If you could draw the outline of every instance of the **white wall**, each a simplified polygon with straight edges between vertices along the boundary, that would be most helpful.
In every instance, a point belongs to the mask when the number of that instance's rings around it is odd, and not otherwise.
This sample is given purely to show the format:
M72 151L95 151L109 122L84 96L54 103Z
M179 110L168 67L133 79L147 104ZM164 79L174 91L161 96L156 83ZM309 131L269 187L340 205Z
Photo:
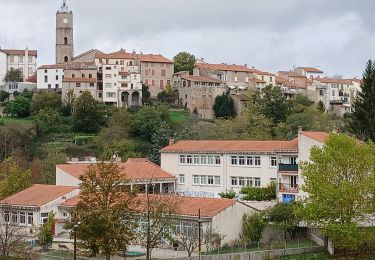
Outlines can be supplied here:
M81 182L80 180L67 173L58 167L56 167L56 185L63 186L73 186L78 187Z
M64 69L60 68L55 68L51 69L38 69L37 72L37 89L48 89L49 84L51 89L55 89L56 88L56 84L58 85L58 89L62 89L62 82L64 74ZM45 77L46 75L48 79L46 83L45 81ZM58 79L55 79L57 75Z

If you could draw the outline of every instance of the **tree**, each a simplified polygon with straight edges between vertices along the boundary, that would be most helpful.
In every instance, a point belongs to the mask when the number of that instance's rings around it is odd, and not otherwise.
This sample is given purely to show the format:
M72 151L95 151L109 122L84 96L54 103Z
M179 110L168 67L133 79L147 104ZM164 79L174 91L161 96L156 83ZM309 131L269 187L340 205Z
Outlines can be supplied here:
M74 103L76 99L76 94L75 96L74 91L75 90L71 89L69 90L68 90L65 96L64 102L61 108L62 114L65 116L69 116L73 113Z
M104 124L104 118L103 114L96 101L89 91L84 91L78 99L76 100L74 108L73 119L73 126L74 130L78 132L91 133L96 133L100 130L100 126Z
M32 115L34 115L38 114L40 110L48 108L54 110L52 109L58 110L60 109L62 105L61 96L58 94L54 92L41 92L33 96L30 109Z
M123 251L135 237L134 229L136 225L135 219L133 215L134 207L138 204L134 193L128 192L124 187L128 182L121 169L115 162L102 162L89 166L89 167L82 177L80 200L74 212L72 212L72 221L68 226L73 227L75 223L81 222L79 226L76 230L78 238L83 242L83 246L91 251L92 255L95 255L102 251L108 260L117 251Z
M326 109L323 102L321 101L319 101L316 106L317 110L321 112L322 113L324 113Z
M53 239L52 229L55 223L55 216L53 212L51 212L48 214L48 218L46 223L45 223L40 227L39 227L37 235L38 240L38 244L44 247L48 247L52 245Z
M20 118L24 117L28 117L30 114L30 100L22 96L18 96L15 100L9 101L6 105L4 109L4 113L7 114L11 114L9 115L20 117Z
M255 187L247 186L242 188L240 192L242 195L243 193L243 198L244 200L257 201L266 201L275 200L276 198L276 184L275 182L271 182L267 187Z
M4 199L25 189L31 186L31 178L32 178L30 170L22 170L18 163L12 158L8 158L0 164L0 199Z
M23 80L23 74L22 70L18 69L12 69L7 71L3 81L7 83L16 82L22 82Z
M173 57L174 65L174 72L176 73L182 71L189 71L190 75L191 73L192 75L195 64L196 61L195 56L187 52L180 52Z
M288 109L285 96L283 94L280 87L269 85L262 89L260 94L257 98L257 103L260 107L263 114L267 117L273 120L275 124L285 121L286 117L287 117Z
M190 226L186 226L181 230L180 234L175 237L174 241L180 244L187 251L188 255L188 257L191 257L191 255L199 246L199 231L198 224L196 223L190 223ZM203 233L201 230L201 234L203 238Z
M222 198L233 199L237 197L237 195L235 191L234 190L230 190L230 191L218 193L218 195Z
M225 235L223 235L216 231L211 228L208 229L204 231L206 232L203 232L203 242L205 246L207 251L211 251L216 249L220 247L221 245L222 240L225 238Z
M328 236L330 236L338 249L349 249L358 248L359 239L353 239L361 236L353 236L361 233L359 222L368 220L368 217L375 212L375 203L374 199L375 193L375 145L369 144L359 142L353 138L342 134L331 134L325 144L324 148L314 147L311 149L310 162L305 162L301 165L302 175L304 180L303 191L309 194L305 199L302 207L297 211L308 224L323 229Z
M358 137L375 142L375 78L375 65L374 61L369 60L367 63L366 68L363 74L363 79L361 85L361 91L357 95L357 97L354 102L354 111L352 115L352 122L351 126L352 130L356 135Z
M230 93L227 93L220 96L217 96L215 99L215 103L213 107L213 108L215 115L216 118L235 117L236 115L234 104L234 100L232 98L229 94Z
M4 102L5 101L9 98L10 94L7 92L3 90L1 90L0 93L0 102Z
M0 226L0 247L1 259L12 259L9 257L21 257L21 259L31 259L27 257L23 258L28 251L26 247L27 243L27 235L24 228L19 226L17 223L13 223L10 221L5 221ZM2 216L1 216L3 220L10 217L8 212L11 212L11 208L3 208L2 211Z
M141 221L145 225L141 225L137 235L139 244L146 248L146 259L149 260L151 259L152 249L160 246L163 242L169 238L169 231L172 227L175 222L175 218L179 211L179 198L175 196L162 195L150 194L150 190L146 190L146 194L142 197L139 209L141 213Z
M291 203L287 204L283 203L279 203L275 205L275 206L268 210L267 215L268 219L271 224L272 225L279 229L284 231L284 235L285 241L287 238L287 232L291 238L295 237L296 230L299 224L300 220L298 216L295 212L295 208L297 207L297 203Z
M41 174L39 182L45 184L55 185L56 183L56 165L59 164L65 163L67 160L67 156L65 153L53 151L49 151L46 156L41 162Z
M264 214L260 212L255 212L257 213L249 214L244 214L243 217L243 224L242 222L243 228L243 235L245 239L251 242L259 242L262 237L263 231L266 226L265 218Z
M149 87L146 85L142 84L142 102L143 106L144 104L148 104L150 103L150 99L151 93L150 95Z
M311 107L313 103L308 97L304 95L299 94L297 95L296 95L294 99L286 100L287 103L289 103L289 113L300 113L305 111Z
M47 107L40 110L39 111L36 116L35 119L36 124L38 132L42 134L44 134L62 131L61 127L62 121L63 123L63 118L59 112L58 110Z
M160 127L162 123L163 113L159 111L153 107L143 107L137 112L133 118L131 129L131 132L133 136L139 138L144 141L151 141L152 135L157 132L157 131Z
M162 121L160 126L152 136L151 139L152 146L150 150L149 159L155 163L160 165L160 150L164 147L168 145L169 141L172 136L172 132L169 125L164 121Z

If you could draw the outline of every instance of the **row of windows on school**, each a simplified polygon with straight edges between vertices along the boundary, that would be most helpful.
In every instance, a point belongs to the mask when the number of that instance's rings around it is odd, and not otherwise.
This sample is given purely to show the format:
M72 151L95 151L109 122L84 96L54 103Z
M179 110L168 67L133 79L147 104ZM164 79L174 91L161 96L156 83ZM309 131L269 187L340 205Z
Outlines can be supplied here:
M230 185L233 187L243 187L247 186L252 187L261 187L261 178L257 177L241 177L233 176L231 177L230 178ZM206 186L221 186L221 177L219 176L203 175L193 175L193 185ZM184 183L185 185L185 174L179 174L178 179L178 183L183 185ZM276 178L271 178L270 181L276 182Z
M217 166L221 165L221 157L218 155L179 155L179 165L200 165ZM259 167L261 167L263 161L261 156L255 156L235 155L231 155L230 158L230 165L233 166ZM277 156L269 156L269 167L277 167L278 161ZM295 164L297 157L292 156L290 159L290 164ZM279 158L279 163L281 163L281 158Z

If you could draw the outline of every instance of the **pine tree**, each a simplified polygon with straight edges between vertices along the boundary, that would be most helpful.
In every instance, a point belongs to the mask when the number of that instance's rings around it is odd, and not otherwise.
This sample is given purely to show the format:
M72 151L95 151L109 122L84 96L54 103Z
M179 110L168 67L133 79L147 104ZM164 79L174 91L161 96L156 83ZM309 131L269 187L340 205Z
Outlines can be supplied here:
M374 61L369 60L367 63L366 68L363 74L363 80L361 84L361 92L357 96L354 102L354 111L352 115L352 119L351 128L358 138L375 141L375 66Z

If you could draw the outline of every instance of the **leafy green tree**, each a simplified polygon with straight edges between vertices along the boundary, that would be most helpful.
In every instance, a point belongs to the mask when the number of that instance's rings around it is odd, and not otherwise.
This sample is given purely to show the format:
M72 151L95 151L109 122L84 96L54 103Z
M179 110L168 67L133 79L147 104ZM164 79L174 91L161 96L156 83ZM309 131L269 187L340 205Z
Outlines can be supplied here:
M316 106L318 111L321 111L319 112L324 113L326 109L323 102L321 101L319 101Z
M142 84L142 104L150 104L150 99L151 93L150 95L149 87L146 85Z
M294 203L284 204L286 203L279 203L275 205L275 206L268 210L267 215L268 219L271 224L272 225L279 229L284 231L284 238L287 239L287 233L289 234L291 238L295 238L296 230L299 224L300 220L298 216L295 212L295 210L298 204Z
M164 147L168 145L169 141L169 140L172 136L172 132L169 125L164 121L162 121L160 126L152 136L151 139L152 147L150 150L149 159L155 163L160 165L160 150Z
M243 199L245 200L258 201L264 201L275 200L276 198L276 186L275 182L271 182L267 187L252 187L248 186L241 189L240 193L243 194Z
M305 111L310 108L313 104L314 102L310 101L308 97L304 95L299 94L293 99L287 100L287 103L289 103L289 114L292 113L300 113Z
M41 92L33 96L30 110L32 115L34 115L38 114L40 110L48 108L57 110L61 108L62 104L61 97L60 95L54 92Z
M44 247L48 247L52 245L53 239L52 229L55 223L55 216L53 212L51 212L48 214L48 218L46 223L45 223L39 228L37 236L38 240L38 244Z
M374 61L369 60L367 63L366 68L363 74L363 80L361 84L361 91L357 94L357 98L354 102L354 111L352 115L352 129L356 136L362 139L367 140L371 140L375 143L375 78L375 65Z
M100 128L104 123L104 118L102 109L98 105L97 101L94 98L89 91L84 91L78 99L76 100L74 108L73 119L73 126L74 130L78 132L91 133L95 133L99 132Z
M20 117L20 118L24 117L28 117L30 114L30 100L22 96L18 96L15 100L9 101L6 105L4 109L4 113L7 114L14 116Z
M222 192L218 194L221 198L233 199L237 197L237 195L235 191L231 190L230 191Z
M26 88L25 88L20 95L30 100L32 100L33 96L34 96L34 92L33 91Z
M5 101L9 98L10 94L7 92L3 90L0 90L0 102L4 102Z
M258 242L261 240L264 229L266 227L266 223L265 218L263 213L259 212L252 214L244 214L243 216L243 220L242 224L243 228L243 235L245 239L251 242Z
M74 212L72 212L72 221L67 225L71 227L76 223L81 222L76 230L78 239L82 240L82 246L90 250L93 256L97 255L101 250L107 259L118 251L124 251L135 236L136 219L133 212L138 202L134 194L127 191L123 188L127 181L126 176L123 175L122 170L116 163L100 162L89 167L82 177L80 200Z
M63 121L63 117L61 115L58 110L47 107L40 110L39 111L36 116L35 119L37 130L40 134L46 134L56 132L58 132L62 130L61 125Z
M321 228L327 235L331 237L337 249L355 249L361 246L359 243L364 241L358 240L362 232L359 226L361 221L367 221L370 215L375 212L375 203L374 199L375 193L375 145L369 144L359 142L353 138L342 134L331 134L325 144L323 148L315 147L311 148L310 162L306 162L301 165L302 174L305 183L302 187L303 191L309 194L305 199L302 207L297 211L307 223L315 227Z
M23 80L23 74L22 70L18 69L12 69L7 71L5 76L4 78L4 82L8 83L15 82L22 82Z
M196 61L195 56L187 52L180 52L173 57L174 65L174 69L175 73L182 71L189 71L190 75L191 73L192 75L195 64Z
M67 160L67 156L65 153L61 152L53 151L49 151L46 156L41 162L41 170L40 183L54 185L56 184L56 165L59 164L65 163Z
M216 118L231 117L235 117L236 115L236 113L234 105L234 101L230 95L228 94L230 93L227 93L220 96L217 96L215 99L215 103L213 107L213 108L215 115Z
M131 133L133 137L139 138L144 141L151 141L152 135L157 132L161 125L164 117L162 112L159 111L153 107L143 107L134 115L131 128Z
M22 170L18 163L12 158L8 158L1 164L0 169L0 198L2 199L6 198L31 186L31 170Z
M282 92L280 87L275 86L269 85L262 89L260 94L257 98L257 103L260 107L263 114L267 117L273 120L275 124L285 121L288 113L288 108L285 97Z

